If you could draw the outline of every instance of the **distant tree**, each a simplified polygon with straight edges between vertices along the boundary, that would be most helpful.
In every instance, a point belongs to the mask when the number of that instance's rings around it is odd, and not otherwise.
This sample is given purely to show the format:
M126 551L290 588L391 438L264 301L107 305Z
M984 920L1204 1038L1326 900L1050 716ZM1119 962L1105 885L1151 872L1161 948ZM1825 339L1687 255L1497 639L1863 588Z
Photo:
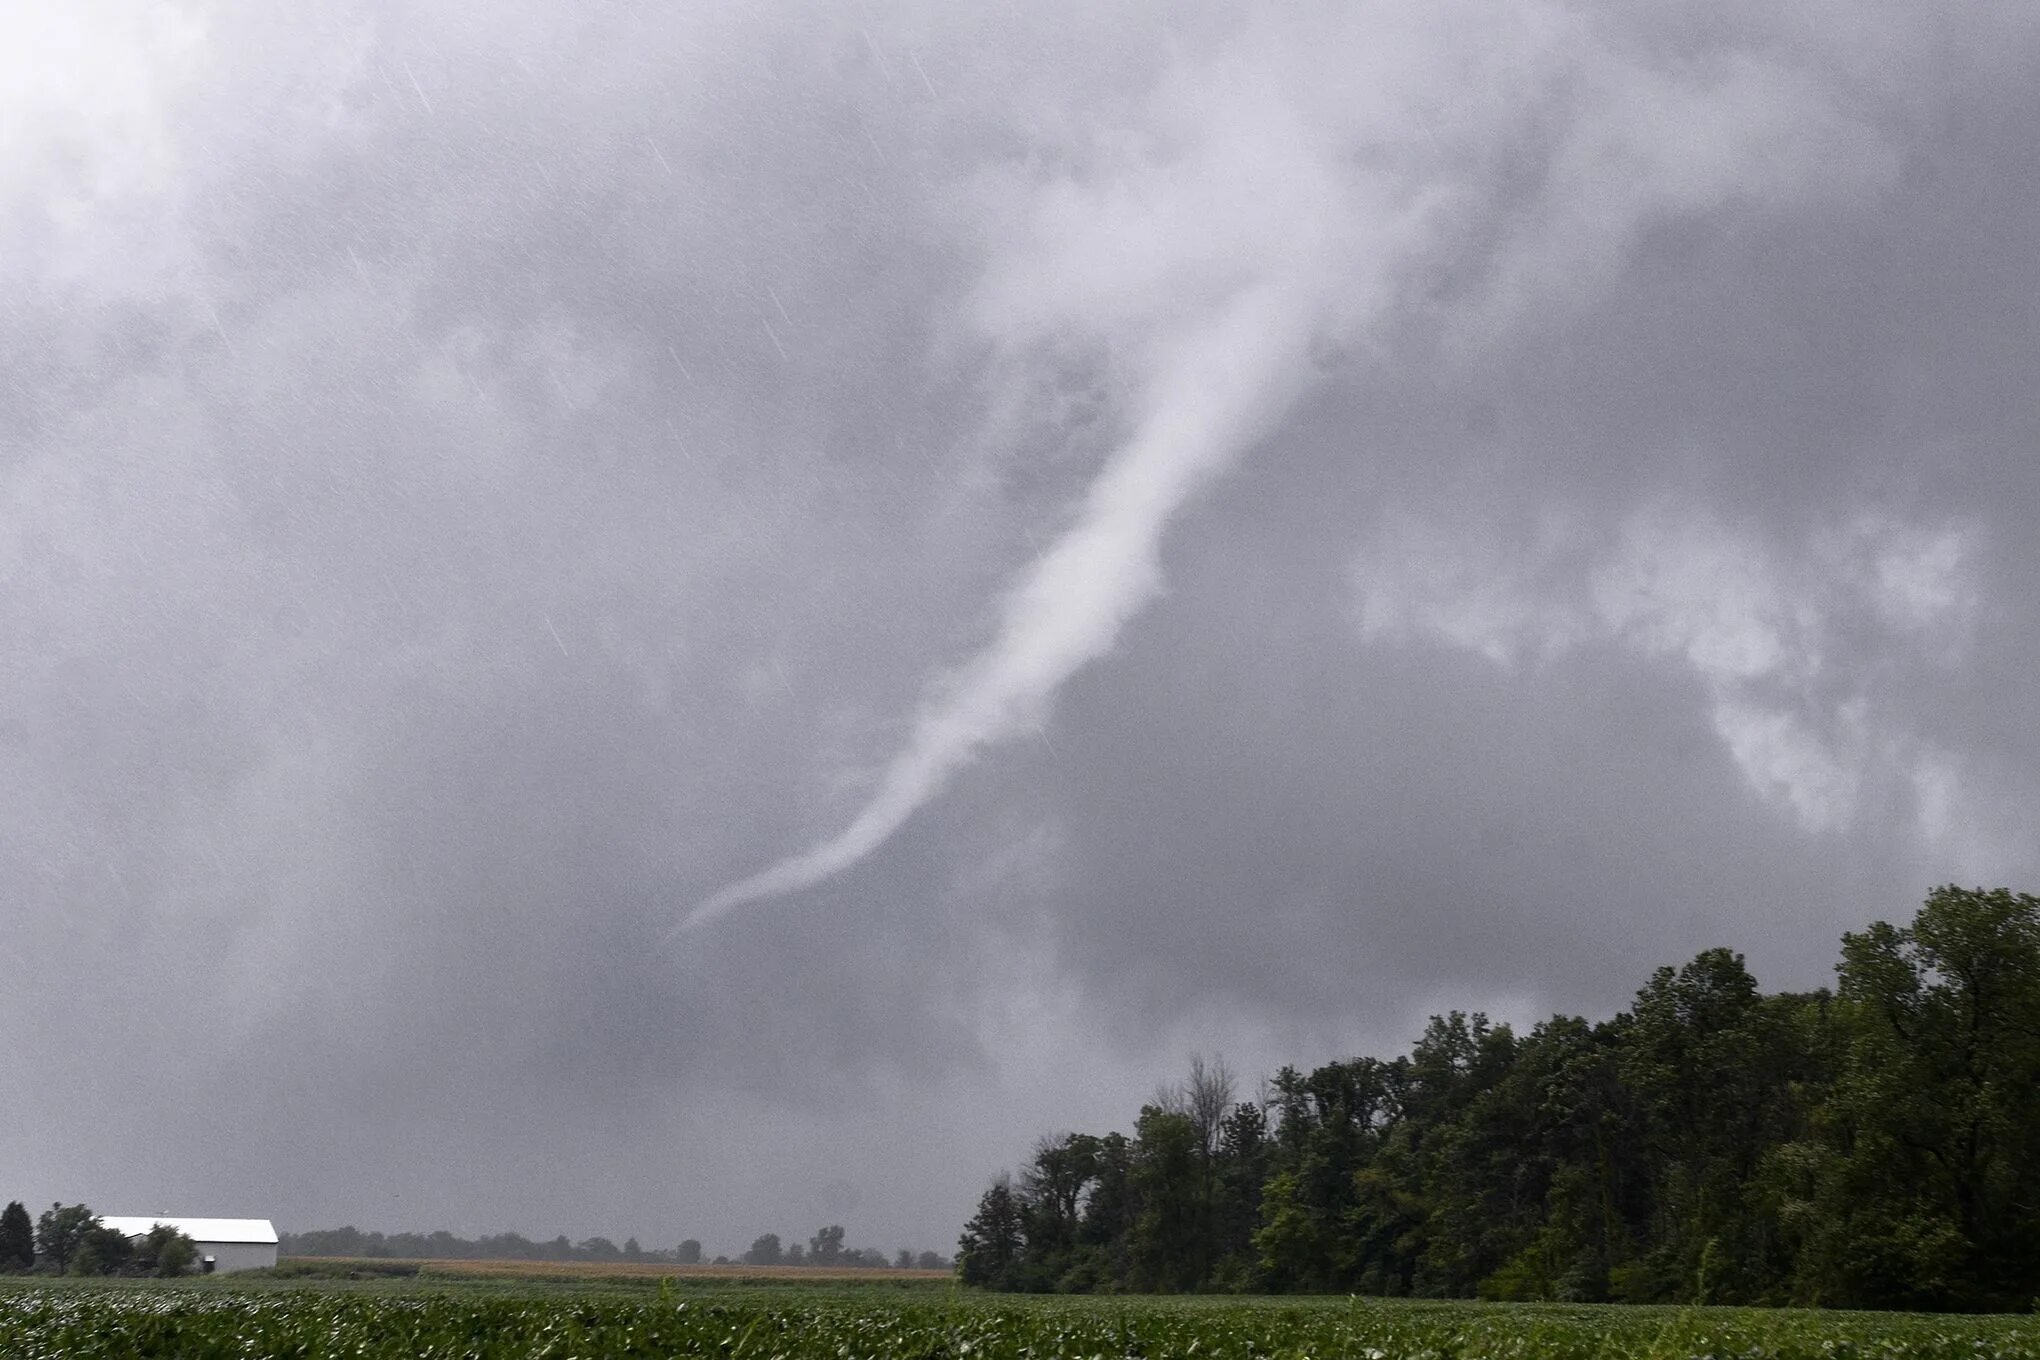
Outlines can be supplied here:
M780 1239L776 1233L766 1233L755 1239L750 1248L743 1256L743 1263L756 1266L774 1266L782 1263L782 1249Z
M57 1202L38 1217L35 1233L35 1243L38 1268L50 1273L62 1274L68 1271L73 1256L83 1242L86 1232L97 1223L97 1217L83 1204L67 1206Z
M19 1201L11 1201L0 1214L0 1272L16 1272L27 1271L33 1267L35 1252L33 1225L27 1210Z
M75 1248L69 1255L65 1274L81 1276L115 1275L127 1272L135 1254L134 1244L126 1235L95 1220L82 1234Z
M809 1264L806 1251L801 1242L795 1241L786 1244L781 1260L782 1264L789 1266L800 1266Z
M902 1247L898 1251L892 1264L893 1269L906 1270L914 1268L914 1254L910 1248Z
M132 1264L137 1271L165 1278L177 1277L188 1273L198 1258L198 1249L192 1238L173 1226L158 1223L136 1244Z
M286 1256L319 1256L382 1257L390 1254L382 1235L378 1233L365 1233L351 1225L335 1229L317 1230L299 1234L284 1233L279 1235L279 1254Z
M941 1270L949 1268L949 1262L932 1250L925 1250L920 1252L915 1261L916 1268L924 1270Z
M584 1258L592 1260L619 1260L623 1254L613 1241L601 1236L595 1236L580 1242L576 1248L577 1253Z
M704 1257L701 1241L689 1238L682 1241L679 1245L676 1255L677 1263L685 1265L699 1265Z
M641 1260L642 1252L638 1240L633 1236L627 1238L622 1250L624 1258L631 1261Z
M469 1254L479 1259L532 1259L540 1254L539 1246L517 1233L509 1232L485 1237L467 1245Z
M833 1266L843 1263L845 1229L840 1225L829 1225L818 1230L809 1243L809 1255L813 1264L821 1266Z
M734 1264L726 1255L719 1254L713 1258L712 1264L722 1266Z

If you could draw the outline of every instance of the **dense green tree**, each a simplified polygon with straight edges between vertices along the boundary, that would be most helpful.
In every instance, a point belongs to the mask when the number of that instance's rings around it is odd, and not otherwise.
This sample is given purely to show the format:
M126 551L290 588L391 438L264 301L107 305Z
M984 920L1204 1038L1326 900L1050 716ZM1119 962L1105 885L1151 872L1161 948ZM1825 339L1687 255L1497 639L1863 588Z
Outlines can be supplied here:
M118 1231L95 1221L83 1231L65 1266L65 1274L84 1276L127 1274L136 1254L133 1240Z
M173 1226L159 1223L136 1242L130 1264L136 1272L166 1278L178 1277L188 1273L198 1260L198 1249L192 1238Z
M1489 1215L1463 1218L1460 1231L1485 1235L1483 1260L1504 1249L1509 1257L1479 1281L1478 1292L1490 1297L1598 1301L1608 1297L1611 1274L1630 1258L1636 1223L1646 1216L1648 1204L1636 1110L1617 1073L1620 1028L1556 1016L1534 1028L1519 1045L1509 1074L1468 1111L1480 1139L1465 1148L1482 1156L1459 1172L1472 1183L1447 1196L1457 1212Z
M1847 1035L1843 1071L1833 1104L1831 1135L1817 1176L1826 1223L1816 1242L1818 1277L1835 1301L1937 1307L2009 1307L2029 1302L2040 1285L2040 900L2025 894L1946 887L1935 891L1910 927L1880 923L1844 937L1839 996Z
M1095 1248L1108 1249L1122 1245L1130 1235L1138 1212L1133 1185L1134 1148L1131 1140L1124 1134L1113 1132L1098 1138L1094 1180L1085 1202L1079 1233L1079 1241Z
M1306 1075L1284 1067L1273 1081L1275 1123L1270 1176L1262 1188L1261 1225L1254 1238L1263 1277L1274 1288L1324 1292L1356 1287L1363 1266L1350 1232L1360 1202L1359 1174L1373 1160L1392 1115L1388 1067L1372 1057L1328 1064Z
M1279 1071L1264 1103L1231 1103L1231 1073L1202 1061L1141 1111L1132 1136L1067 1134L1040 1143L1017 1191L1001 1181L966 1234L967 1281L1015 1289L1272 1289L1525 1299L1848 1304L1879 1307L2024 1308L2040 1291L2040 898L1952 887L1936 890L1909 926L1879 923L1844 938L1838 992L1762 994L1740 955L1718 948L1652 974L1627 1010L1599 1024L1558 1015L1521 1037L1475 1013L1433 1017L1407 1055Z
M1194 1289L1201 1283L1211 1260L1210 1207L1206 1186L1203 1133L1193 1116L1150 1106L1144 1107L1136 1123L1132 1185L1139 1208L1132 1235L1133 1281L1137 1287L1165 1292Z
M1078 1134L1040 1140L1015 1190L1022 1212L1022 1233L1027 1245L1021 1287L1038 1291L1081 1288L1094 1280L1100 1268L1092 1249L1082 1241L1086 1205L1101 1170L1101 1140L1090 1135Z
M1638 1298L1681 1298L1697 1302L1750 1302L1762 1300L1776 1264L1772 1229L1752 1208L1749 1191L1766 1150L1798 1135L1805 1119L1795 1087L1808 1068L1790 1020L1790 1003L1762 998L1740 955L1714 948L1678 970L1660 969L1638 996L1623 1033L1619 1062L1651 1164L1651 1222L1642 1226L1649 1245L1624 1278L1625 1292Z
M51 1273L63 1274L69 1270L72 1258L84 1241L86 1234L99 1220L84 1204L66 1206L58 1202L38 1216L35 1233L35 1244L38 1268Z
M28 1271L34 1265L35 1247L33 1223L24 1205L17 1201L10 1201L0 1213L0 1273Z
M1215 1154L1211 1190L1211 1231L1213 1239L1214 1282L1234 1291L1258 1287L1260 1271L1254 1236L1260 1225L1263 1187L1273 1166L1274 1150L1267 1112L1259 1103L1245 1102L1235 1105L1222 1122Z
M976 1215L967 1223L959 1239L957 1265L963 1283L1000 1289L1018 1288L1026 1245L1023 1202L1007 1177L1001 1176L989 1187L980 1200Z
M758 1266L775 1266L781 1264L783 1254L780 1237L775 1233L766 1233L757 1237L742 1257L743 1263Z

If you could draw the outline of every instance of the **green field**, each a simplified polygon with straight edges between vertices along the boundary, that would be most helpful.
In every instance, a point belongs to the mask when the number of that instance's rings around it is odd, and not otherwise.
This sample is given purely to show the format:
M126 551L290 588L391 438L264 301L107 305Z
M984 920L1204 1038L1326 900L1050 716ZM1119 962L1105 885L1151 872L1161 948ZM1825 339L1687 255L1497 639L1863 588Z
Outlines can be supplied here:
M1504 1305L1335 1299L1060 1299L968 1296L938 1285L890 1289L695 1283L576 1286L512 1280L398 1281L199 1281L181 1285L21 1283L0 1287L0 1354L8 1360L148 1356L246 1360L252 1357L578 1357L708 1356L773 1360L953 1357L957 1360L998 1360L1002 1357L1352 1357L1356 1360L1444 1360L1448 1358L1683 1357L1738 1360L2040 1360L2040 1320L2029 1318L1616 1306Z

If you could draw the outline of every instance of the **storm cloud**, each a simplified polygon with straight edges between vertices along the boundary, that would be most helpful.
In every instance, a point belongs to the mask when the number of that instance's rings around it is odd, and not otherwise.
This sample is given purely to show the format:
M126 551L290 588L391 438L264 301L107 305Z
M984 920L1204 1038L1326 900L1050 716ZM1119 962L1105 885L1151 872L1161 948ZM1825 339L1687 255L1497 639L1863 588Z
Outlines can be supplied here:
M14 1196L127 1212L266 1213L284 1225L699 1236L715 1251L840 1220L856 1244L945 1246L984 1180L1047 1129L1120 1123L1195 1047L1250 1071L1403 1045L1432 1009L1609 1013L1655 965L1728 943L1770 987L1819 985L1842 929L1907 913L1934 882L2034 884L2040 736L2027 711L2040 653L2035 305L2040 293L2040 31L2016 7L1443 5L874 7L400 6L329 0L294 8L112 4L0 20L0 792L0 1016Z

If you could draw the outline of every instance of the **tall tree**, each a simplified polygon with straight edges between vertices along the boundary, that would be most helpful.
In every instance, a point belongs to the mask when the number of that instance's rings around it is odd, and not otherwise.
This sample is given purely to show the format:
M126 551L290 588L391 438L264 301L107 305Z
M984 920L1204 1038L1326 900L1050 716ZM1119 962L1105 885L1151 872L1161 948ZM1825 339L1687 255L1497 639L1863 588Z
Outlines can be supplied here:
M1240 1291L1258 1285L1259 1269L1253 1239L1260 1223L1262 1190L1272 1167L1274 1149L1266 1110L1257 1102L1240 1102L1229 1111L1220 1128L1211 1181L1211 1230L1213 1235L1214 1281Z
M1824 1197L1834 1220L1820 1245L1830 1281L1844 1300L1935 1307L2003 1307L2030 1300L2040 1285L2040 897L1950 886L1935 890L1909 927L1880 923L1844 937L1840 992L1849 1034Z
M1018 1286L1025 1246L1023 1206L1008 1177L1001 1175L981 1197L977 1212L965 1227L958 1243L957 1267L964 1283L1007 1290Z
M83 1203L67 1206L57 1202L37 1217L35 1243L38 1265L58 1274L67 1272L74 1255L82 1244L86 1234L99 1220Z
M1706 1302L1754 1302L1765 1285L1764 1225L1751 1210L1747 1193L1765 1149L1792 1136L1796 1112L1791 1086L1802 1066L1792 1048L1793 1033L1779 1007L1766 1005L1740 954L1711 948L1677 970L1660 968L1638 995L1627 1020L1620 1062L1624 1080L1637 1102L1641 1131L1652 1160L1653 1245L1626 1284L1631 1296Z
M95 1220L86 1228L69 1257L65 1273L84 1276L127 1274L135 1256L134 1243L126 1235Z
M1131 1238L1135 1281L1142 1287L1167 1293L1194 1289L1204 1280L1211 1254L1207 1161L1203 1152L1203 1132L1190 1114L1166 1111L1151 1105L1143 1108L1136 1124L1133 1188L1140 1207Z
M1371 1163L1392 1117L1388 1066L1371 1056L1325 1065L1306 1075L1285 1066L1273 1081L1276 1118L1271 1177L1264 1183L1261 1209L1263 1225L1254 1238L1264 1278L1276 1289L1333 1291L1357 1287L1365 1267L1350 1231L1358 1206L1360 1173Z
M182 1231L170 1225L158 1223L136 1243L132 1259L133 1266L142 1272L165 1278L177 1277L186 1274L197 1260L199 1255L195 1241Z
M33 1267L35 1253L33 1225L25 1206L18 1201L10 1201L0 1213L0 1272L27 1271Z

